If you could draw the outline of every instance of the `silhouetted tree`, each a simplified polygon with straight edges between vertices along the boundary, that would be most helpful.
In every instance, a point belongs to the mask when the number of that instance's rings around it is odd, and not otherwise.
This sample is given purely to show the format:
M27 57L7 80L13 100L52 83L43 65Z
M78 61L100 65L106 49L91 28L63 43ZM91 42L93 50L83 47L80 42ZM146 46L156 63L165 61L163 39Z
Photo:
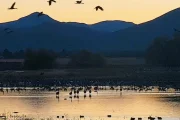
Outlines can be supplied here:
M25 55L24 50L20 50L13 53L14 58L19 59L21 59L25 57Z
M69 63L70 66L75 67L87 68L92 67L103 67L105 64L106 63L104 58L100 55L98 54L94 54L86 50L84 50L80 51L80 52L76 54L71 57L71 61Z
M164 54L165 54L164 52L165 46L166 48L166 43L167 43L169 39L165 37L158 37L160 38L156 38L153 43L147 50L146 57L145 55L146 59L146 63L150 64L159 65L163 64L165 58L163 57L165 57Z
M5 59L9 59L14 57L13 56L12 51L11 53L8 49L4 49L3 53L2 54Z
M169 40L168 38L159 38L155 39L155 40L152 45L148 48L146 56L146 62L149 64L156 65L160 65L169 67L180 66L180 34L174 34L174 35L173 39Z
M53 68L53 64L55 63L55 60L57 56L56 53L55 53L52 51L47 50L43 49L35 51L34 49L34 51L30 49L27 49L25 53L25 57L24 68L27 69L35 69L33 70L40 69L49 69Z

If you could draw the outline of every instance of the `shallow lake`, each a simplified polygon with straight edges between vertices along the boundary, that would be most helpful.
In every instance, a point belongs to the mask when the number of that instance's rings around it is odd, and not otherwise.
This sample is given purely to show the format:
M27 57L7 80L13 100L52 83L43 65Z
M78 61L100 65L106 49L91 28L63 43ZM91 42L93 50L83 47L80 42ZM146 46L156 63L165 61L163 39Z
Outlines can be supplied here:
M84 93L82 92L80 93L79 98L74 98L74 95L72 95L72 100L69 96L69 92L60 92L59 101L56 97L55 92L41 91L33 91L19 92L21 93L16 92L0 93L0 113L13 114L13 112L19 112L15 114L31 116L37 118L45 118L49 117L56 118L56 116L65 116L65 118L69 118L74 119L79 118L80 115L84 115L86 119L94 119L98 120L109 119L123 119L121 120L128 119L131 117L136 117L134 118L142 117L143 119L147 119L147 117L151 115L155 117L160 116L165 119L175 119L180 120L180 93L147 93L129 92L123 91L122 93L114 91L106 90L108 91L99 91L98 93L94 92L91 93L92 97L90 98L88 93L86 93L86 98L84 98ZM112 118L107 118L107 115L112 115Z

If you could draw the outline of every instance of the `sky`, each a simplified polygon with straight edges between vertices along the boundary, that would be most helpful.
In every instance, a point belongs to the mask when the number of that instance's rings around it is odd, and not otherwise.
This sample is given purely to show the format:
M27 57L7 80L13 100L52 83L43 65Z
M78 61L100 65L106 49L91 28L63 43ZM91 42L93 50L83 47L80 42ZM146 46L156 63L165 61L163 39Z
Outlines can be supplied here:
M169 11L179 7L180 5L180 0L83 0L84 4L79 4L81 5L75 4L75 0L55 0L58 2L49 6L47 0L0 0L0 23L5 22L16 20L22 17L32 13L35 12L39 12L43 11L46 15L47 14L54 19L55 19L62 22L79 22L91 24L94 23L101 21L108 20L121 20L131 22L133 22L137 24L145 22L153 19ZM98 5L103 6L104 10L104 12L100 11L96 12L94 8L94 7ZM19 9L15 10L10 10L6 9L11 6L13 2L16 2L16 7Z

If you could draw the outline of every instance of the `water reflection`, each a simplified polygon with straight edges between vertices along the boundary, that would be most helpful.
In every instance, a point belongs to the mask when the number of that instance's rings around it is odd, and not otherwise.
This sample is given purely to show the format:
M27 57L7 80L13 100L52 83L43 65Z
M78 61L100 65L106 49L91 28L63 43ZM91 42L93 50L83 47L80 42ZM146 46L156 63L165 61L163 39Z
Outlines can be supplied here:
M76 97L74 95L70 96L68 91L66 92L61 92L57 97L55 92L42 91L37 92L29 91L18 93L19 92L14 92L6 94L0 94L0 102L1 106L0 113L11 112L18 111L18 112L26 115L42 117L57 116L63 116L74 118L72 117L77 117L80 115L85 115L86 119L91 118L97 118L97 116L103 119L103 117L107 117L107 115L111 115L119 119L126 119L132 117L146 117L150 115L154 116L158 116L176 118L180 118L180 103L179 105L180 95L178 94L168 93L152 93L154 94L146 93L130 92L122 91L124 92L119 92L108 90L104 91L94 92L84 94L84 92L79 93Z

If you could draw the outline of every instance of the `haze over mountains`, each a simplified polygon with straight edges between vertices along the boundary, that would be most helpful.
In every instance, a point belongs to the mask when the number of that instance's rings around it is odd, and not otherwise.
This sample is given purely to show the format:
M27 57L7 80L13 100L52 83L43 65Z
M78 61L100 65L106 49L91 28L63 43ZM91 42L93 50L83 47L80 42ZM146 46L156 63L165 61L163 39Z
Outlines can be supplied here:
M143 51L150 45L152 41L155 37L164 36L172 36L174 32L173 29L174 27L178 29L180 28L180 7L167 13L153 20L137 25L130 22L118 21L103 21L97 24L89 25L83 23L69 22L60 22L51 18L47 15L42 16L38 18L37 16L37 12L31 14L16 21L9 22L0 24L0 49L4 49L7 48L11 50L17 50L27 48L46 48L50 49L59 50L65 49L72 50L88 49L92 51L125 51L123 50L132 51ZM7 28L11 28L15 31L10 34L6 34L3 29L9 27Z

